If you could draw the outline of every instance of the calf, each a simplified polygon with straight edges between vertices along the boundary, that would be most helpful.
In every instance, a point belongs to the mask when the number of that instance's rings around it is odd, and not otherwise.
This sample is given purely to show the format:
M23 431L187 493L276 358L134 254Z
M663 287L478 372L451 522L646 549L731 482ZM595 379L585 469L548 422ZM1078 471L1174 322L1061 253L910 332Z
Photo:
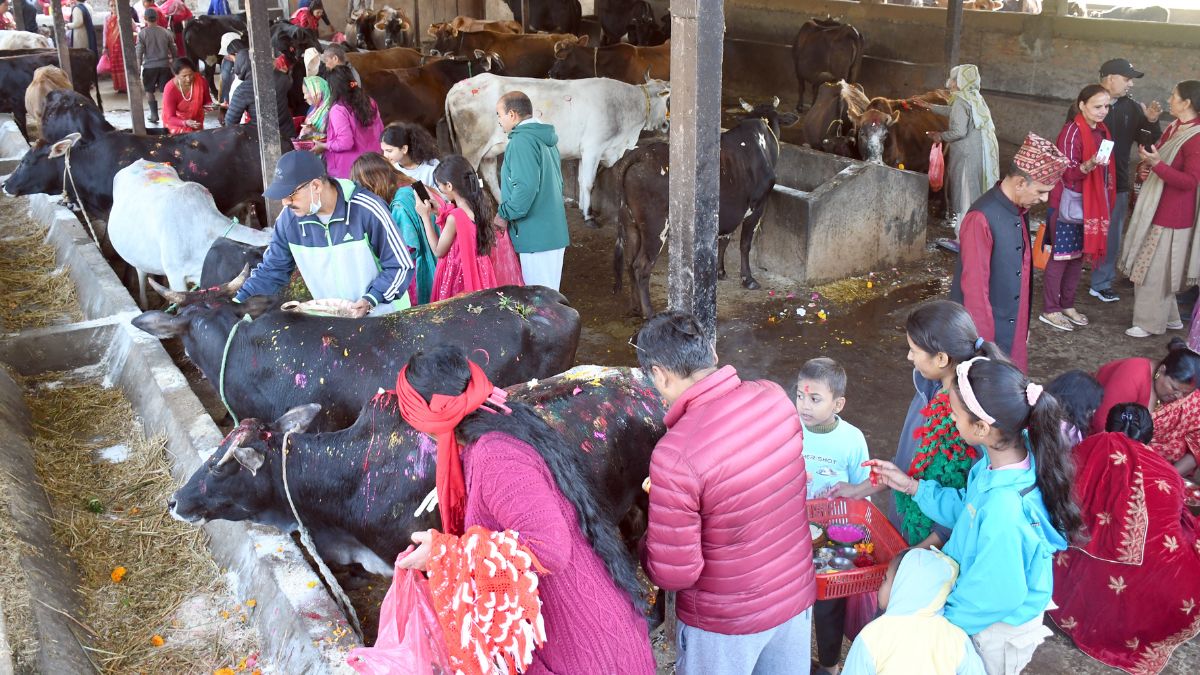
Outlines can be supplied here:
M578 79L594 77L610 78L631 84L640 84L649 79L670 80L670 46L669 42L657 46L641 47L625 43L596 48L588 46L588 37L583 37L576 41L561 41L554 46L555 63L549 72L549 77L557 79Z
M562 41L573 42L580 38L570 34L526 34L516 35L481 31L472 33L460 32L454 37L444 34L438 37L433 48L441 53L470 54L478 50L498 56L506 65L509 75L516 77L545 78L555 62L555 45Z
M496 158L507 148L507 136L496 122L495 106L503 92L522 90L532 101L535 119L554 125L559 140L557 147L562 159L579 158L578 183L579 204L585 218L591 225L590 202L591 190L599 165L610 166L636 145L643 130L665 133L668 127L667 108L670 91L668 83L654 80L642 85L632 85L603 78L563 81L502 77L485 73L454 85L446 99L446 118L451 140L471 165L477 167L498 201L500 197Z
M361 75L364 89L377 102L382 120L386 124L394 122L409 122L423 126L436 136L437 125L444 113L446 95L455 83L480 73L488 72L504 75L503 63L493 56L477 51L472 58L447 58L414 68L374 71Z
M322 557L337 564L359 563L370 572L391 576L395 558L407 545L413 532L441 526L436 511L418 507L435 488L436 441L410 427L399 415L394 391L385 391L368 402L351 428L329 434L304 433L320 405L294 407L270 424L248 419L233 430L167 503L173 517L197 524L214 520L253 521L291 532L297 528L285 491L282 458L287 437L287 488ZM666 407L649 378L636 369L581 366L540 382L509 387L509 401L531 405L583 463L592 491L608 522L619 524L638 509L645 513L649 501L640 486L648 474L651 451L665 430L661 422ZM396 372L388 372L385 377L395 383Z
M720 198L718 236L718 278L725 279L724 260L726 247L733 232L741 226L740 253L742 285L750 290L760 288L750 271L749 255L752 241L775 183L775 167L780 151L778 138L780 126L794 124L797 120L795 113L778 113L778 98L772 103L754 107L742 102L747 114L736 126L722 133L720 141ZM624 173L616 177L624 192L614 258L615 292L621 290L623 274L627 270L631 280L631 311L648 318L654 313L649 294L649 278L667 237L669 201L669 145L661 142L636 149L626 161ZM631 256L627 268L624 260L627 253Z
M15 30L0 30L0 51L23 49L52 49L54 45L50 38L35 32Z
M224 213L230 213L241 204L250 203L255 205L260 222L267 222L261 195L263 189L256 128L248 125L237 125L176 136L140 136L116 130L109 131L89 141L83 141L77 132L53 143L38 142L26 153L18 167L3 185L3 191L10 195L25 195L37 193L56 194L64 192L64 156L70 151L72 181L65 192L95 217L106 218L113 205L113 182L118 171L139 159L163 162L172 165L182 179L203 184L215 198L217 207Z
M805 114L802 123L804 142L812 148L836 154L852 155L850 146L853 141L853 136L845 136L852 124L848 115L848 106L842 96L843 86L856 87L861 91L861 85L849 85L843 81L838 83L824 83L819 86L815 102Z
M515 20L526 27L531 32L563 33L578 34L580 30L582 11L579 0L505 0ZM523 17L523 4L528 4L530 17Z
M863 36L855 27L832 20L812 19L803 24L799 30L793 44L793 61L799 85L797 109L802 106L807 85L812 84L814 104L819 84L839 80L856 81L864 50Z
M401 366L424 345L448 342L462 346L496 384L503 386L560 373L572 364L580 335L580 316L558 292L542 287L503 287L464 295L379 318L339 319L272 311L242 325L242 316L262 311L275 304L273 299L259 297L238 305L229 301L245 277L213 289L184 293L160 290L166 299L179 305L178 315L147 311L133 321L133 325L161 339L181 337L188 356L222 391L229 410L238 418L275 419L291 408L312 401L324 406L315 428L326 430L345 428L380 387L390 386ZM241 366L226 372L223 387L219 378L227 363Z
M247 34L247 27L244 17L232 15L200 15L186 21L183 28L183 38L186 55L197 64L206 64L206 77L212 98L216 99L220 59L219 54L221 37L228 32L238 33L244 38Z
M205 255L214 241L221 236L240 238L249 244L266 247L271 235L233 223L218 211L211 194L200 184L181 181L177 173L168 165L140 159L116 173L113 188L114 204L107 221L108 238L117 254L138 271L139 297L142 308L147 306L145 283L147 274L166 276L170 290L186 292L189 282L199 282Z
M36 50L29 53L7 54L0 57L0 113L11 113L25 140L31 140L28 134L26 123L25 93L33 81L35 73L40 67L59 64L57 51L45 50ZM74 89L85 96L90 96L92 88L96 88L96 101L99 108L103 109L96 77L97 59L95 53L87 49L71 49L70 58Z
M946 130L949 124L946 118L931 111L917 106L916 100L943 105L948 103L948 93L944 90L937 90L905 99L891 99L876 97L868 100L862 89L845 86L842 91L855 132L858 150L862 159L875 163L920 172L928 172L933 141L927 132Z
M46 98L49 93L56 91L68 91L75 94L72 83L63 70L54 65L47 65L39 68L34 72L34 76L24 95L24 99L26 114L39 122L39 135L41 139L48 140L46 136L41 133L41 121ZM87 103L91 105L91 100L81 96Z

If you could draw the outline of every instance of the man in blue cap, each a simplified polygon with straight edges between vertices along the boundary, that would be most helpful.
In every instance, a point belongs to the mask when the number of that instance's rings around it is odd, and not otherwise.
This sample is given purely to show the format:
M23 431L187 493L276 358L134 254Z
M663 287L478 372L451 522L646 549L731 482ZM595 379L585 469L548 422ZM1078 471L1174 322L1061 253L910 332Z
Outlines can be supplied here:
M415 267L386 206L380 198L350 181L328 177L324 164L317 155L306 151L291 151L281 157L264 197L282 201L284 208L276 220L273 237L261 263L255 268L234 299L239 302L256 295L274 296L288 283L292 272L298 268L314 299L341 299L354 302L350 309L354 316L381 315L409 307L408 290Z

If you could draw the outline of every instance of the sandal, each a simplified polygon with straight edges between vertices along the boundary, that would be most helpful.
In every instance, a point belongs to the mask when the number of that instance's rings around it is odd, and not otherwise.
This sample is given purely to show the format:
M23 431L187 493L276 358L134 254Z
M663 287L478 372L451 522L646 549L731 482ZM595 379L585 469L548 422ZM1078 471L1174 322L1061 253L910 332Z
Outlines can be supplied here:
M1063 310L1062 314L1072 323L1079 326L1086 326L1090 323L1087 317L1073 308L1070 308Z
M1039 316L1039 320L1057 329L1068 332L1073 331L1074 329L1071 322L1066 318L1062 312L1054 312L1049 314L1043 313Z

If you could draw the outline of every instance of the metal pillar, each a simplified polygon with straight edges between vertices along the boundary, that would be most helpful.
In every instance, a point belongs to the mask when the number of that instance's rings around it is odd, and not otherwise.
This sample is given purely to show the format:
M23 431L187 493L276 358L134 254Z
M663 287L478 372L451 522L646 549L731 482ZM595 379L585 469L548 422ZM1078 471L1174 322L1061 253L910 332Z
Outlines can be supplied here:
M247 0L246 5L253 84L255 93L255 114L259 140L260 160L265 187L269 183L281 154L283 140L280 136L273 62L274 56L271 44L268 10L268 0ZM267 200L268 219L272 224L282 208L278 201Z
M51 12L54 28L54 37L59 57L59 66L64 72L69 80L74 84L71 70L70 51L70 47L66 36L65 21L63 16L62 9L57 2L51 2Z
M694 313L715 344L716 334L716 270L719 205L719 187L722 63L725 26L723 0L672 0L671 80L669 246L668 304L671 309Z
M132 126L134 134L146 134L146 125L143 106L144 90L136 57L135 42L135 36L132 19L132 9L128 3L121 0L116 0L114 4L117 15L120 44L123 57L123 65L125 73Z
M945 53L945 58L948 69L959 65L963 15L963 0L949 0L947 11L947 19Z

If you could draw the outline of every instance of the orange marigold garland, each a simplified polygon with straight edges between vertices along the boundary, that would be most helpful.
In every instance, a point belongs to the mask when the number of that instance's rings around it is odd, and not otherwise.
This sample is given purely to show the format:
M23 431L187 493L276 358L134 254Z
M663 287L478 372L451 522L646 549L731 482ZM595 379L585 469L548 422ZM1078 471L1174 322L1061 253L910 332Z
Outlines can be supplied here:
M511 673L523 672L532 662L534 649L544 644L546 637L538 594L538 572L545 572L531 551L520 543L515 531L496 532L472 525L461 537L435 532L429 568L429 577L434 603L446 641L452 667L462 675L489 675L497 671Z

